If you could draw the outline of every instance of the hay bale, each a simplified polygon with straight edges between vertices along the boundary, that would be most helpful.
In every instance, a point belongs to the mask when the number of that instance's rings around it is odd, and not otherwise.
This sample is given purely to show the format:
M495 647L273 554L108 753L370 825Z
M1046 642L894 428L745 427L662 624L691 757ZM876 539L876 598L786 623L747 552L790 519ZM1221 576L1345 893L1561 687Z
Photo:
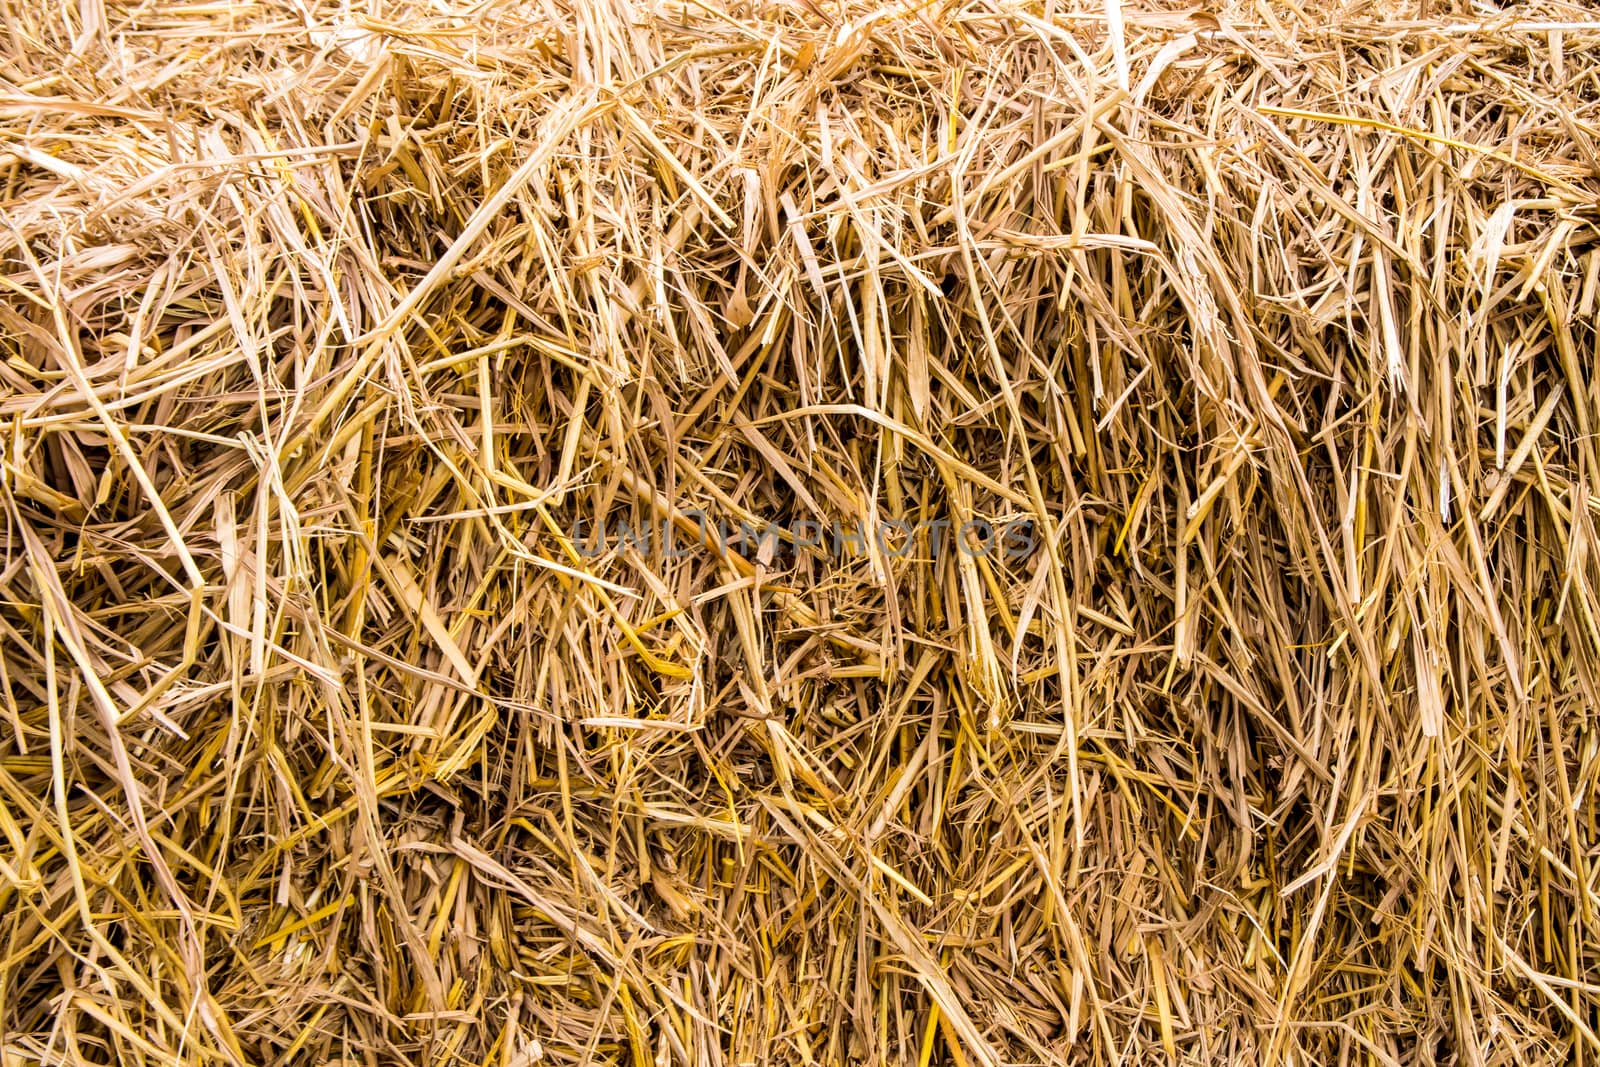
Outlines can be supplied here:
M1363 7L839 3L436 5L7 4L0 114L0 430L0 1059L7 1063L1376 1064L1595 1062L1600 963L1595 876L1599 636L1597 23L1575 5Z

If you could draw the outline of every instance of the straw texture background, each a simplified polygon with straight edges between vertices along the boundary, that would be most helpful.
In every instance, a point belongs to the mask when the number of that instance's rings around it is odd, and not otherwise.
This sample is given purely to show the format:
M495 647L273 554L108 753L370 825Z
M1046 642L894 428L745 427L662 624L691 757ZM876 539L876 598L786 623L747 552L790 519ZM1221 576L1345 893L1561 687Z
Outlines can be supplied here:
M820 0L332 4L0 1L0 1062L19 1064L1272 1064L1594 1064L1599 1058L1600 370L1600 25L1576 5L1158 5ZM963 544L793 544L797 526L877 527L1023 523L1029 551L987 553ZM769 541L704 536L704 517L779 531ZM658 536L583 540L620 523Z

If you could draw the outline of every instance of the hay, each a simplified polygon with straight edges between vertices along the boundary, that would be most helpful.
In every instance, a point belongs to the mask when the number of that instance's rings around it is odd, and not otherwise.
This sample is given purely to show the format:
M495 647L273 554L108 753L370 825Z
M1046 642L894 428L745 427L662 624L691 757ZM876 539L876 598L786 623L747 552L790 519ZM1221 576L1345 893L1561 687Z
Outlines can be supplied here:
M0 1060L20 1063L1259 1064L1595 1063L1600 1057L1600 901L1597 897L1600 440L1595 314L1600 277L1600 28L1580 6L1165 10L1152 5L739 3L434 5L7 3L0 55L0 355Z

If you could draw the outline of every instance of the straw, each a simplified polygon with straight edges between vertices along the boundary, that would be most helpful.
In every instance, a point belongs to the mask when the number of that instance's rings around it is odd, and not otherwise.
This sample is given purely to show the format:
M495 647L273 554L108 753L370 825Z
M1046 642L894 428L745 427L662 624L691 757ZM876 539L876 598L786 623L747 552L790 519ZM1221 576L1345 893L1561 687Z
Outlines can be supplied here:
M0 5L0 1064L891 1064L1490 1065L1600 1062L1600 732L1600 388L1595 373L1600 272L1600 23L1580 4L1227 4L1202 11L1139 3L386 3L121 4Z

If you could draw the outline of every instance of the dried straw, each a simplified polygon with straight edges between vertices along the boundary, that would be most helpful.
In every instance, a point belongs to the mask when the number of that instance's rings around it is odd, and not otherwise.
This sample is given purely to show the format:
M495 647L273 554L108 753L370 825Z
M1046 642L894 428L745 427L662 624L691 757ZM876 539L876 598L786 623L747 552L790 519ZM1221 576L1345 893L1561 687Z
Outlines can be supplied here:
M1577 4L1239 5L1204 13L1145 4L790 0L342 6L328 2L3 4L0 58L0 1063L177 1064L1495 1064L1600 1062L1600 543L1600 373L1600 22ZM946 531L944 543L805 542L890 522ZM1016 532L1032 551L981 553L946 530L981 521Z

